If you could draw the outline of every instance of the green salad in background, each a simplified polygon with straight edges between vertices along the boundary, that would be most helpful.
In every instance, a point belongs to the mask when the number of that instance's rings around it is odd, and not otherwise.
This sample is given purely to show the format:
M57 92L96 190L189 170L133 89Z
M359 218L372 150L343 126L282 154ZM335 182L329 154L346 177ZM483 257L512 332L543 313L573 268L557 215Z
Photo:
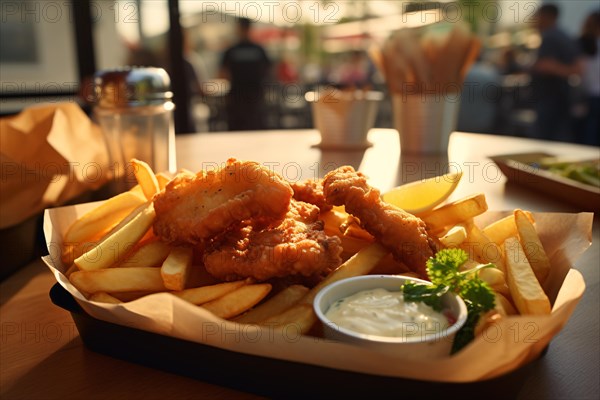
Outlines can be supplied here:
M544 169L570 179L599 188L600 188L600 160L586 161L572 161L564 160L554 157L550 157L540 160L539 164L540 168Z

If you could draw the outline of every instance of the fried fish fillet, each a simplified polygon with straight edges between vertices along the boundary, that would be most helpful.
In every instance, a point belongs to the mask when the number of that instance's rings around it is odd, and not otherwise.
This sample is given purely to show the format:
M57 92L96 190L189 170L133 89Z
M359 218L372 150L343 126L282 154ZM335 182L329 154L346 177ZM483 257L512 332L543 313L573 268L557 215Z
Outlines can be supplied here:
M323 184L322 180L306 179L307 180L291 183L293 191L293 198L297 200L316 205L322 212L330 210L332 207L326 200L323 191Z
M229 233L216 243L214 248L205 252L204 263L206 270L216 278L226 281L236 280L250 277L260 281L275 278L294 276L312 277L316 274L327 274L341 264L342 243L338 237L329 237L324 233L322 221L318 220L319 208L307 203L292 200L287 216L278 226L262 229L249 225Z
M264 225L275 224L281 221L286 215L293 192L289 184L282 177L257 163L248 161L242 162L230 158L224 168L215 171L201 172L195 175L182 174L171 181L164 190L155 196L154 205L156 216L154 227L155 234L164 241L177 244L195 244L210 238L236 226L241 222L250 220Z
M359 219L363 228L373 235L376 239L392 252L394 257L422 276L426 277L426 262L429 257L433 256L435 249L433 242L426 232L426 225L421 219L381 200L380 192L368 184L365 176L348 165L332 171L325 176L323 184L325 197L330 204L345 206L346 211Z

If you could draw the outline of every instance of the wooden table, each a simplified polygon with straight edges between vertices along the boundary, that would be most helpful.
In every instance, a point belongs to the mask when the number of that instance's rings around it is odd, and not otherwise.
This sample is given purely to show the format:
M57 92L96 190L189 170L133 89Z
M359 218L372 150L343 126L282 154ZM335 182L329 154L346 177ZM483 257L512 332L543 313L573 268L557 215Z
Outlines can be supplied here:
M401 183L446 173L448 163L462 169L465 174L453 198L484 191L491 210L506 210L518 207L534 211L574 212L573 207L515 185L509 184L487 157L491 155L527 151L540 151L583 157L600 157L599 148L498 136L457 133L452 134L449 160L436 157L399 157L398 135L394 130L374 129L369 136L374 145L365 151L322 151L312 146L320 141L317 132L310 130L204 134L177 137L177 156L179 166L194 170L217 166L230 157L255 160L265 163L291 180L319 176L325 171L344 164L354 165L370 176L372 184L384 190ZM40 261L35 261L1 283L0 394L1 399L76 398L253 398L257 396L174 375L107 357L87 350L83 345L69 314L51 303L47 293L55 280ZM599 398L599 286L600 232L596 216L592 246L574 265L584 276L588 290L565 328L553 340L546 355L535 362L535 367L518 398Z

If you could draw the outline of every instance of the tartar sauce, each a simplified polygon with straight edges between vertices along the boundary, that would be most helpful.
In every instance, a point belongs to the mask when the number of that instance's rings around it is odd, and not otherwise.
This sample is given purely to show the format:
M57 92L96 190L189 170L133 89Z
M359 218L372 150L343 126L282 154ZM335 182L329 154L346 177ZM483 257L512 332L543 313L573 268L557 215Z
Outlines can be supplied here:
M424 303L420 302L404 302L403 291L390 291L378 288L379 289L365 290L341 299L332 304L326 312L326 316L336 325L359 333L391 337L412 337L438 333L446 329L449 325L448 320L445 316Z

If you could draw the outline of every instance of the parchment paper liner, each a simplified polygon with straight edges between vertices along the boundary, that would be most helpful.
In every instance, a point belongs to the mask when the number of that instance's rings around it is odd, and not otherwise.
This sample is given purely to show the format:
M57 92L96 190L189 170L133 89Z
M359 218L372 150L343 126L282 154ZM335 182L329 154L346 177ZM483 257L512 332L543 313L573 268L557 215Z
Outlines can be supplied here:
M591 244L592 213L569 214L547 213L534 214L541 239L553 263L547 291L553 303L552 315L546 316L519 316L507 317L454 356L439 360L412 360L406 363L401 359L355 346L308 336L300 336L294 327L283 331L251 325L241 325L218 318L201 308L188 303L167 293L154 294L128 303L115 305L90 302L73 286L63 274L66 269L60 262L60 251L63 235L70 224L78 217L93 207L94 203L45 210L44 230L49 252L43 259L63 287L72 294L85 311L93 317L113 323L175 337L237 352L376 375L445 382L468 382L492 378L511 371L536 358L567 322L586 288L582 275L571 267L578 256ZM489 212L478 220L487 222L501 218L506 212Z

